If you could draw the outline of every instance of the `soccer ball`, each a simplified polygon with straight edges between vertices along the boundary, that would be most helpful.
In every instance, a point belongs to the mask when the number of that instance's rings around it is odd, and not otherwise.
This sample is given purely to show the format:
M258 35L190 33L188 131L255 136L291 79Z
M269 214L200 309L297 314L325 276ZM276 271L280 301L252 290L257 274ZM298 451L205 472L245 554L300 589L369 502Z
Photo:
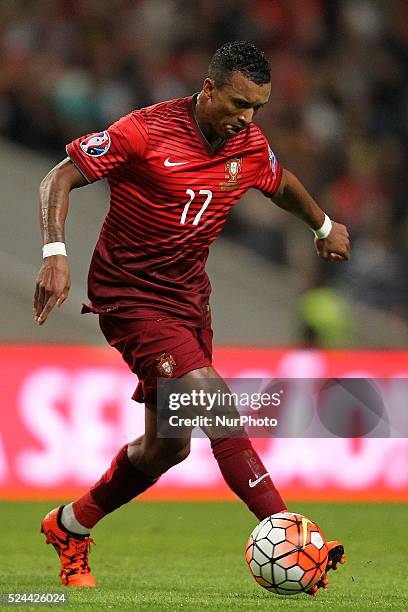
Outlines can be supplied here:
M292 595L301 593L309 590L319 581L326 568L328 560L328 549L326 539L316 524L300 514L284 512L269 516L257 525L249 537L246 549L246 560L251 573L258 584L273 593L284 595Z

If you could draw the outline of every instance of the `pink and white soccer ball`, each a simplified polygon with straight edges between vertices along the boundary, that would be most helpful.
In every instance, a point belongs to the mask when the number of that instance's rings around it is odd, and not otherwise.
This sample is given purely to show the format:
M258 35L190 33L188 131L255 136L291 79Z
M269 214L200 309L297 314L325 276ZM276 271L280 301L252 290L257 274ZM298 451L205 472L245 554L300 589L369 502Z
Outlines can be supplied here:
M252 532L248 540L246 550L246 560L251 573L258 584L272 593L283 595L292 595L305 592L312 588L321 578L326 568L328 560L328 552L327 541L318 526L311 520L300 514L284 512L269 516L259 523Z

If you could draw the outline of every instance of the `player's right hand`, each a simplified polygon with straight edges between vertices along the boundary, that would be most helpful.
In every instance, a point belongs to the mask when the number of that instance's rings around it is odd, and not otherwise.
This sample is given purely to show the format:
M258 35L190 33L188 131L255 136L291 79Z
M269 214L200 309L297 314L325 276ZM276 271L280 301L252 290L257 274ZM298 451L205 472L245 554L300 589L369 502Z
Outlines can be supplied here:
M49 314L56 304L60 307L68 296L71 282L67 258L65 255L52 255L44 259L37 277L35 290L33 307L34 313L34 319L40 326L45 322Z
M317 253L320 257L326 261L337 262L347 261L350 257L350 243L348 229L342 224L332 221L332 228L330 234L324 239L315 238L315 245Z

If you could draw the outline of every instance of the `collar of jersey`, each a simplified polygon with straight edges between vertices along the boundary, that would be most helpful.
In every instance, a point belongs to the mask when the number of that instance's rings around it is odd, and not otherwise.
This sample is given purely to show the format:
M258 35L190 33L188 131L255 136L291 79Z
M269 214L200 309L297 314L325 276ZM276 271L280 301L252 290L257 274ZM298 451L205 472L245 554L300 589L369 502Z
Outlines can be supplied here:
M213 155L219 154L224 147L227 141L224 139L217 147L213 147L207 139L201 129L196 115L195 109L198 96L200 92L196 92L191 96L187 98L187 104L190 116L194 127L207 152Z

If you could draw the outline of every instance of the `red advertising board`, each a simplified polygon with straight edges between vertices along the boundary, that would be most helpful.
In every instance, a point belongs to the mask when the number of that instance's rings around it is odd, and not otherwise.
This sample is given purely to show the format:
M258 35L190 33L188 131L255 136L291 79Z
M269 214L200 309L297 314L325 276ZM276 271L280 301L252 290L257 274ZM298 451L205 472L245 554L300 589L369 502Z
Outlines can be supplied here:
M113 349L71 346L27 346L0 346L1 383L0 388L0 498L69 498L84 491L104 472L120 446L143 433L143 407L130 399L137 380ZM297 438L255 439L254 443L282 494L289 499L316 499L408 500L408 440L400 437L351 439L333 438L309 439ZM408 374L408 352L329 352L294 350L275 350L252 348L217 348L215 355L215 367L226 378L324 378L329 377L406 378ZM224 499L233 498L223 481L206 439L195 439L190 457L164 475L157 484L145 494L146 498Z

